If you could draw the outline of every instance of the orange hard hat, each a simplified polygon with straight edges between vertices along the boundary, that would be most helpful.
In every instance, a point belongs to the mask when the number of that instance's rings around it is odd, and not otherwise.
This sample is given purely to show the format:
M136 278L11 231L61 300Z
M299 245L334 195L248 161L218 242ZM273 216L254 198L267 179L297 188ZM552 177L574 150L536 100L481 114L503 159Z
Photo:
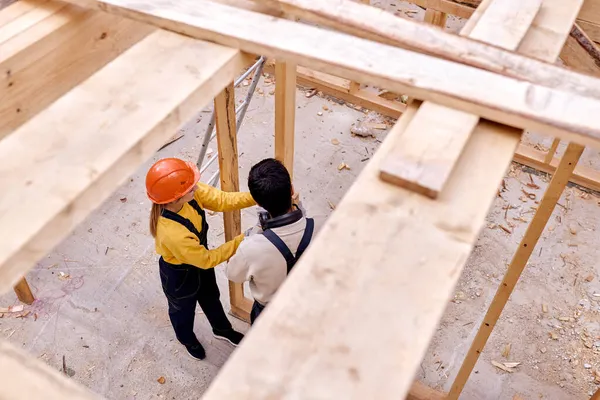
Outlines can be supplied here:
M166 204L177 200L189 192L198 182L200 178L200 173L197 167L192 163L175 158L166 158L158 161L151 167L146 176L146 186L147 194L151 201L157 204Z

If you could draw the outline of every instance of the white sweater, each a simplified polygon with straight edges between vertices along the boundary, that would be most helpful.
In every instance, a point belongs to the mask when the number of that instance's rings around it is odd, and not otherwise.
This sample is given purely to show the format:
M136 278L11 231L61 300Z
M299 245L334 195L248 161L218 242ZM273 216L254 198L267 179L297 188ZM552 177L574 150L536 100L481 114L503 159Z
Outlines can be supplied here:
M260 233L261 229L255 229L253 233L242 241L236 252L229 260L227 267L227 278L240 284L248 280L253 298L261 304L266 305L272 298L287 276L287 265L284 257L270 241ZM306 224L306 218L304 217L292 224L272 229L288 247L291 252L295 255L303 235ZM318 230L322 224L322 219L315 219L315 225L311 241L313 242Z

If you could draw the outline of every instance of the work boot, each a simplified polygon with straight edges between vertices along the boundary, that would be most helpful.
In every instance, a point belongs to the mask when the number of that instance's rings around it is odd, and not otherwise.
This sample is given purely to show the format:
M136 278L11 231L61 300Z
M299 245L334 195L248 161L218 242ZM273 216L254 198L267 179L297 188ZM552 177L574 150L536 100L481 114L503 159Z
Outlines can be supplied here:
M215 338L219 339L224 340L237 347L241 341L245 336L241 333L234 330L235 329L221 330L213 329L213 334Z
M193 358L197 360L203 360L206 356L205 351L202 345L198 342L197 344L190 346L186 346L186 349L189 355Z

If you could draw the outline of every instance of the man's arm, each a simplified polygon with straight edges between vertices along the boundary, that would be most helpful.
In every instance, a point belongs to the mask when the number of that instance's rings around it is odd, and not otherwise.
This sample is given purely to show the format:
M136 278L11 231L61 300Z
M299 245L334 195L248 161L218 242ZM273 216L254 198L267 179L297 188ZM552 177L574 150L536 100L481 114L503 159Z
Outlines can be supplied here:
M198 183L198 188L193 197L202 205L202 207L212 211L222 212L227 211L232 211L257 205L250 193L244 192L225 192L203 183Z
M229 260L226 266L226 272L227 278L231 281L238 283L242 283L249 280L249 266L247 262L246 256L244 252L244 246L240 245L237 251Z

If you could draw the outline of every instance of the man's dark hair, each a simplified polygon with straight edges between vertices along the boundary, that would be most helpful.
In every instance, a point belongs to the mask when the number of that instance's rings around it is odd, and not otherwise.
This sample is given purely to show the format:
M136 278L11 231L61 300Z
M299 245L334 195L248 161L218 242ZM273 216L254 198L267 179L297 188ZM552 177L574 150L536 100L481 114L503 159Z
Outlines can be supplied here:
M284 165L278 160L271 158L267 158L254 165L249 172L248 185L251 194L257 204L267 210L272 217L276 217L286 214L291 209L292 205L291 193L292 189L290 176Z

